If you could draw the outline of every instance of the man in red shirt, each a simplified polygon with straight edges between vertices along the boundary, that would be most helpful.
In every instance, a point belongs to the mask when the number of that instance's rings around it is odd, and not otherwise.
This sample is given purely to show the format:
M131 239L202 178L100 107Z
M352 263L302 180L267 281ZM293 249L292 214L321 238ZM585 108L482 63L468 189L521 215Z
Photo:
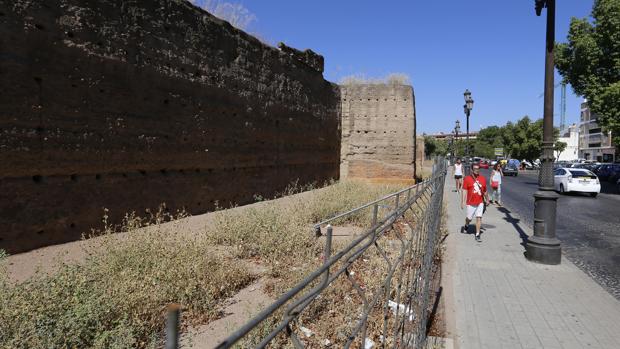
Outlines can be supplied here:
M470 223L476 216L476 232L475 237L476 241L480 242L480 231L484 206L489 199L486 184L486 179L480 174L480 168L478 163L474 163L471 167L472 173L463 180L463 188L461 204L461 209L467 208L467 215L465 219L465 225L462 229L462 232L467 232Z

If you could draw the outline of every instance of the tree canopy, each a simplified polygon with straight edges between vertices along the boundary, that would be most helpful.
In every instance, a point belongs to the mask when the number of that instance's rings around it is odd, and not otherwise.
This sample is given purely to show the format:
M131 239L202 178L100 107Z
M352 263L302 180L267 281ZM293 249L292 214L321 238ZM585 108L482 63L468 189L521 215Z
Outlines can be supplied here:
M533 121L527 116L525 116L515 123L509 122L502 126L491 126L480 130L475 140L470 140L471 155L487 158L495 158L494 148L503 148L505 156L518 159L533 160L539 158L542 151L543 127L543 123L542 119ZM465 155L465 151L466 139L460 138L451 144L446 140L439 140L429 136L425 136L425 152L427 156L442 155L456 151L457 156L462 157ZM554 139L557 140L560 131L556 128L554 131ZM559 149L562 145L556 144L555 151L564 151Z
M587 99L592 113L599 116L598 122L604 129L612 131L616 144L620 144L620 0L595 0L591 15L593 20L572 17L566 43L560 43L556 45L556 67L566 82L570 83L574 91Z

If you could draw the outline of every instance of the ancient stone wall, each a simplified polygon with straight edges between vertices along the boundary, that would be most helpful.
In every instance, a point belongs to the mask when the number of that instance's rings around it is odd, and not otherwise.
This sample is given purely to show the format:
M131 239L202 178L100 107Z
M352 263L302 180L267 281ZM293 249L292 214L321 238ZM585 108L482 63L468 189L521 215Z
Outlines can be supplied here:
M391 180L398 179L411 180L415 178L416 143L415 138L415 113L413 87L405 85L371 84L356 84L341 86L342 116L342 133L340 177L382 179Z
M212 209L217 202L221 206L251 202L255 193L268 198L298 178L301 184L339 177L340 101L338 87L322 79L323 58L310 51L272 48L183 0L0 0L0 247L12 252L78 239L82 233L101 226L103 208L107 208L110 221L117 224L126 212L136 211L140 215L164 202L168 210L184 209L195 215Z

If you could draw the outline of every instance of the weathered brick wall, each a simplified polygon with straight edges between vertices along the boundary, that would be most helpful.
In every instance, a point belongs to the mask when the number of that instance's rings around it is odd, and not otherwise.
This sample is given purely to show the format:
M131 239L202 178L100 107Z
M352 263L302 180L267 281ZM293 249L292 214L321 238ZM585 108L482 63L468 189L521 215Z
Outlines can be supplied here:
M110 209L111 222L118 222L124 213L134 211L140 214L165 202L169 210L185 209L194 215L212 209L216 201L221 205L248 203L257 194L269 197L297 178L302 183L338 178L340 134L338 87L322 78L322 58L309 51L273 48L182 0L0 0L0 247L15 252L76 239L85 231L99 227L104 207Z
M341 177L381 179L398 179L411 180L415 178L416 143L415 138L415 113L413 87L405 85L394 85L376 84L354 85L341 86L342 118L341 165L340 170Z
M424 136L416 136L415 158L416 178L421 175L419 171L416 170L421 170L424 165L425 153Z

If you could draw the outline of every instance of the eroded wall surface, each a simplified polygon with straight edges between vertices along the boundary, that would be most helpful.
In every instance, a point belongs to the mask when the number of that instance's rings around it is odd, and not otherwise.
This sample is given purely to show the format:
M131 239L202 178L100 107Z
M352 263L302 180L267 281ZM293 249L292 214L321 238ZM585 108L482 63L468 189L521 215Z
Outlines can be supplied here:
M100 228L104 208L109 209L110 222L117 223L126 212L152 210L165 202L168 210L184 209L193 214L203 213L216 205L243 204L252 201L255 194L268 198L296 179L303 183L338 178L340 145L340 101L338 87L322 79L323 58L309 51L302 52L286 47L278 49L262 44L258 40L182 0L0 0L0 247L13 253L51 244L74 240L92 228Z
M411 180L415 178L415 160L416 156L415 127L415 113L413 87L405 85L365 84L341 86L342 116L342 133L340 173L342 178L397 179Z

